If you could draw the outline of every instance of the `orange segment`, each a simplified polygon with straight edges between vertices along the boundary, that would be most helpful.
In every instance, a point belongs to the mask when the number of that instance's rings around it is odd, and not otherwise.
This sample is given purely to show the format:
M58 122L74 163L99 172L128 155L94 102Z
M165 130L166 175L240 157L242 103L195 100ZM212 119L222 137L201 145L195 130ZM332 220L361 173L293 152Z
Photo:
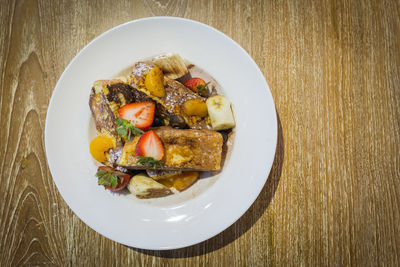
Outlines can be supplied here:
M189 187L197 180L199 176L199 172L191 171L187 171L169 178L163 179L156 181L168 187L173 187L179 191L183 191Z
M207 116L208 112L207 106L206 103L199 99L191 99L184 102L183 106L184 113L190 116L198 116L203 117Z
M160 179L156 181L158 182L165 186L169 188L173 187L173 178L163 178L165 179Z
M145 86L150 93L151 94L157 97L164 97L165 95L164 82L164 78L162 70L159 67L155 67L150 70L147 74L145 78Z
M106 153L107 153L109 149L113 148L115 145L113 139L109 137L105 136L98 136L92 140L90 144L90 152L93 158L98 161L103 163L107 161L107 157Z

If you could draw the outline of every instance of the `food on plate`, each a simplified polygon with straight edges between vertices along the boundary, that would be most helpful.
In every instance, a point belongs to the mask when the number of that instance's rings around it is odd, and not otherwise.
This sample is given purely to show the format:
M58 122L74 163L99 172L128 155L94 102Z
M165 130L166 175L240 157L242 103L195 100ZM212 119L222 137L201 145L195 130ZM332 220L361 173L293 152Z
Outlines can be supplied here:
M155 180L157 180L171 177L182 173L182 171L180 170L164 170L150 169L146 169L146 172L148 176Z
M138 102L132 103L122 106L119 110L119 117L130 122L133 126L142 130L148 129L152 124L154 119L155 105L152 101L147 101L145 102Z
M132 194L139 198L155 198L176 194L187 189L199 179L201 171L220 171L222 162L225 157L227 142L227 134L236 126L230 101L223 96L216 93L214 80L206 75L202 77L192 77L193 65L187 63L177 54L164 54L153 58L135 62L131 75L108 80L99 80L94 82L89 100L89 104L98 134L90 143L90 152L93 158L104 165L99 167L97 172L98 184L112 191L118 191L127 187Z
M166 178L158 180L157 181L162 184L170 188L172 187L179 191L183 191L189 187L197 180L199 176L199 172L193 171L186 171L188 172L183 172L179 174Z
M172 127L187 128L209 129L212 127L204 120L207 119L196 115L189 115L184 112L183 105L186 101L196 99L205 102L206 98L205 98L188 88L178 81L166 78L165 91L165 97L159 97L151 93L146 86L144 81L148 72L154 68L147 63L141 62L137 62L134 66L130 81L130 85L134 88L135 94L143 96L142 99L147 95L147 99L153 100L156 104L156 109L159 116L163 121L165 125L171 125Z
M223 96L219 95L215 95L208 98L206 102L208 111L210 117L213 130L223 130L230 129L235 127L235 121L234 119L230 101Z
M103 186L108 189L112 191L119 191L125 188L128 184L130 180L131 176L128 174L119 171L112 168L108 166L100 166L97 171L96 175L98 179L98 184Z
M168 54L164 54L154 57L151 61L154 65L162 69L163 72L166 77L170 79L176 79L180 78L188 73L188 70L183 60L180 56L181 55L177 54L167 53Z
M163 144L157 134L152 130L148 131L142 135L141 136L137 143L135 150L135 155L139 157L139 163L142 158L148 157L152 158L155 160L160 161L164 156L164 149Z
M115 147L115 143L114 139L107 136L97 136L91 141L90 146L90 152L93 158L98 161L104 164L107 160L107 154L109 150Z
M207 106L205 102L199 99L189 99L183 103L183 111L186 115L191 116L207 117L208 112Z
M222 153L223 139L221 134L215 131L209 130L185 129L176 129L165 126L155 128L151 132L155 133L151 135L157 136L162 142L155 141L149 142L151 145L145 144L148 151L158 156L162 153L163 157L159 165L156 161L151 162L153 169L166 170L198 170L203 171L220 170ZM119 165L131 169L146 169L148 164L141 162L140 156L145 155L137 152L144 149L142 148L138 149L140 141L135 139L126 143L122 150Z
M118 79L110 80L95 81L93 85L89 100L89 104L98 132L113 139L116 144L121 145L121 139L117 133L115 120L119 117L118 112L119 108L127 103L131 103L134 99L129 85L127 85L123 80Z
M116 128L118 135L126 141L131 139L131 136L139 136L143 134L145 132L135 126L129 121L120 117L116 119L117 129Z
M204 97L208 97L209 95L208 83L206 83L203 79L196 77L195 78L191 78L187 80L184 84L186 87L192 90L200 95Z
M150 93L152 95L158 97L164 97L165 95L164 82L164 78L163 73L159 67L155 67L155 68L150 69L146 75L145 80L145 86Z
M134 195L139 198L154 198L161 197L169 195L173 193L169 188L164 185L159 183L148 176L144 173L140 173L132 177L128 185L128 190Z

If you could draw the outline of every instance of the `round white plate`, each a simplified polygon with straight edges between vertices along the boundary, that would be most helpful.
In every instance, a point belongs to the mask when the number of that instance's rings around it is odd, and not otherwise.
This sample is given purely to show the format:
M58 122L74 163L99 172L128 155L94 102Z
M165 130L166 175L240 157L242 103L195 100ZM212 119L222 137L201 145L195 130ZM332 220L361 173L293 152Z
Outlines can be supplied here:
M159 250L180 248L201 242L223 231L241 217L254 201L265 184L273 162L277 140L277 122L274 104L269 88L263 75L253 60L240 46L227 36L211 27L188 19L168 17L154 17L136 20L120 25L98 36L76 55L59 79L51 98L46 119L45 140L48 163L55 183L65 201L80 219L97 232L119 243L138 248ZM91 86L95 80L112 78L123 69L140 59L156 55L163 52L176 52L186 59L207 71L221 86L225 95L232 101L237 125L232 152L220 175L201 180L184 192L164 198L148 200L140 200L127 193L123 194L113 193L97 185L97 180L94 176L97 167L89 152L89 143L96 133L88 103Z

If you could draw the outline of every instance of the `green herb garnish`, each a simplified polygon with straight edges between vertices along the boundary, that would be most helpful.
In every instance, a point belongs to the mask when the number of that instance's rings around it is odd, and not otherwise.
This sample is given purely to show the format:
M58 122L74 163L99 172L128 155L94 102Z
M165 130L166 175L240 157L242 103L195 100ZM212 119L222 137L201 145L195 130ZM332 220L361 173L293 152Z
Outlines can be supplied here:
M199 95L207 97L209 93L208 84L211 82L209 82L204 85L205 84L200 84L196 87L196 91Z
M114 190L118 184L118 181L122 182L123 180L124 179L115 174L108 172L104 170L99 169L96 174L96 176L98 179L98 184L106 187L111 186Z
M137 162L142 165L144 166L151 167L155 169L157 166L162 167L162 162L159 160L157 160L152 157L148 157L138 156L138 158Z
M127 120L121 118L117 118L116 121L117 126L118 126L116 130L120 137L125 138L126 136L128 141L131 137L131 135L140 136L144 133L143 131L133 125Z

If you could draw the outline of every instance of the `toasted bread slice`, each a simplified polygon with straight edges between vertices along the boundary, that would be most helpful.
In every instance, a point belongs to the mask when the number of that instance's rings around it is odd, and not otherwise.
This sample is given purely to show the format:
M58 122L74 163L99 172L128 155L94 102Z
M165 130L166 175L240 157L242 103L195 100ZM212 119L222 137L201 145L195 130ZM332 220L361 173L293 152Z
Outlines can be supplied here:
M137 62L134 67L132 73L129 77L131 84L135 91L141 92L157 103L157 109L167 125L173 126L171 127L201 129L211 129L209 117L191 116L184 113L182 106L188 100L197 99L205 102L206 99L186 87L181 83L175 80L165 78L165 97L157 97L152 95L146 88L144 84L145 77L149 70L154 67L145 62Z
M120 79L114 79L112 80L99 80L94 82L89 100L89 104L95 123L97 129L100 134L105 135L112 138L117 146L122 145L121 140L116 131L116 125L115 120L118 116L118 109L122 106L133 101L134 97L130 85L126 83L126 80Z
M163 144L165 156L162 160L163 166L156 166L155 169L170 170L192 170L207 171L220 170L221 166L221 162L223 139L221 134L215 131L210 130L180 129L175 129L168 127L160 127L153 129L160 138ZM126 143L122 150L121 156L118 165L121 166L132 169L146 169L150 167L140 165L137 161L137 158L135 154L135 149L139 138L135 138Z

